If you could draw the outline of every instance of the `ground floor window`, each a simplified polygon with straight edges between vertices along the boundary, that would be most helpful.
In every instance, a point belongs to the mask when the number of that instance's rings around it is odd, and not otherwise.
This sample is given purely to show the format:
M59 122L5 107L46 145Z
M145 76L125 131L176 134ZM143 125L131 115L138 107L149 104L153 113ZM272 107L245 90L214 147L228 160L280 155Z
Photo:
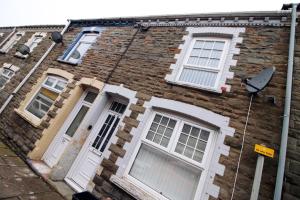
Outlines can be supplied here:
M179 116L155 112L150 120L149 124L136 150L128 171L129 178L146 190L172 200L179 200L194 199L200 191L199 187L203 173L207 168L209 160L208 155L212 147L212 139L216 133L212 130L202 126L198 123Z

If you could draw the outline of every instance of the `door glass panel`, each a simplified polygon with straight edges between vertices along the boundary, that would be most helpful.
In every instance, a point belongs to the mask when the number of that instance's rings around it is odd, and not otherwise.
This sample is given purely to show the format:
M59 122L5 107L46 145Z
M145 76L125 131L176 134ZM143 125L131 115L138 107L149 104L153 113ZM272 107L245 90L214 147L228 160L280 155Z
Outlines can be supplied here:
M91 103L93 103L95 99L97 96L97 94L93 92L88 92L85 98L84 97L84 101Z
M69 127L66 132L66 136L67 135L71 137L73 137L74 134L78 128L85 116L89 109L89 107L83 105L80 109L76 116Z
M120 120L121 114L124 113L125 109L126 109L126 105L118 102L114 101L111 105L108 112L108 115L97 136L92 145L94 148L102 152L104 151L110 139L115 131L116 127L117 127Z

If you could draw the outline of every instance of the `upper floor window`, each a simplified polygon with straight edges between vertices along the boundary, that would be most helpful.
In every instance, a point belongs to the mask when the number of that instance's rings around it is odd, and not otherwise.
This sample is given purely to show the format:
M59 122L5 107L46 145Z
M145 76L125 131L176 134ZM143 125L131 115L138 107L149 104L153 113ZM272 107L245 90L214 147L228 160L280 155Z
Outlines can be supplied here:
M228 49L229 40L216 38L194 38L186 55L182 67L181 71L178 75L177 80L180 82L202 87L207 88L215 89L219 80L226 57Z
M0 89L4 88L5 84L10 81L10 80L15 74L19 69L19 68L11 64L5 63L4 64L2 68L0 68Z
M205 179L205 173L207 173L209 164L209 153L213 147L212 143L213 139L216 135L213 130L204 127L196 123L177 116L172 116L162 113L154 113L148 127L142 137L141 141L137 147L136 153L128 170L128 178L134 183L148 191L160 199L182 200L189 199L199 199L201 188Z
M24 37L25 32L21 31L18 32L11 37L4 45L0 50L1 53L6 53L20 40L23 35Z
M30 102L26 108L26 110L32 114L36 117L40 119L45 116L45 115L53 104L56 99L59 95L64 89L67 83L67 80L57 76L48 76L41 86L40 88L34 97Z
M57 60L68 63L75 64L79 64L86 53L87 51L96 40L97 38L101 33L104 29L103 28L95 27L86 27L81 31L61 57Z
M177 59L176 63L170 66L172 73L166 75L165 80L171 83L210 91L220 93L225 90L230 91L230 85L226 85L226 79L233 79L233 72L229 71L231 66L235 66L237 62L233 58L234 54L239 54L240 50L235 45L242 42L242 38L238 36L240 33L245 31L245 28L235 27L189 27L186 29L189 34L182 38L185 40L183 44L178 47L182 51L174 57Z
M48 33L42 32L36 32L36 33L32 35L32 37L24 44L30 48L30 52L32 52L34 48L38 45L47 34ZM15 55L19 57L25 58L29 55L24 55L19 52L18 53L17 51Z

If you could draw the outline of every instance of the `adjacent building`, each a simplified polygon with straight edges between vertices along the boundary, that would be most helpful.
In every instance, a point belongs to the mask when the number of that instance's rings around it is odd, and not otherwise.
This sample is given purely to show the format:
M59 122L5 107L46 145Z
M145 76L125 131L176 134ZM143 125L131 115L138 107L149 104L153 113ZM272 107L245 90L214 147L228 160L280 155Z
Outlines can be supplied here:
M259 199L273 199L278 160L285 92L291 19L289 11L232 13L102 19L72 20L63 30L63 42L53 45L49 37L53 31L62 31L63 26L42 26L7 28L1 28L0 65L2 69L0 79L0 105L6 103L0 119L0 137L29 162L38 161L49 168L48 177L54 181L64 181L77 192L88 190L99 197L111 197L115 199L236 199L241 200L250 198L257 156L253 149L255 144L263 144L275 150L275 157L265 159ZM299 152L297 87L294 88L292 133L289 147L285 199L299 199ZM252 99L241 80L254 76L267 67L276 66L276 72L268 86ZM17 51L17 44L25 44L30 47L30 54L25 56ZM297 35L296 72L299 65L299 35ZM27 76L23 85L15 92L18 84ZM294 84L299 83L295 75Z

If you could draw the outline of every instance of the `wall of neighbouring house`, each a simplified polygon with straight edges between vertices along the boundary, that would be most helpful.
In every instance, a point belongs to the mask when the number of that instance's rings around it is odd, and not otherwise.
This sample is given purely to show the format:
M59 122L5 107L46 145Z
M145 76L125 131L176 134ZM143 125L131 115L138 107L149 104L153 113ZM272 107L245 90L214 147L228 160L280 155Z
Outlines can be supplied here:
M138 118L143 112L143 105L154 96L183 102L207 109L230 118L230 127L235 129L235 137L227 137L225 143L231 147L229 157L221 156L220 163L226 167L224 176L216 176L214 183L221 187L219 199L230 199L243 133L250 98L241 82L241 77L258 73L265 66L275 66L277 70L275 75L269 86L260 94L254 98L251 110L245 143L234 199L249 199L254 173L257 155L253 150L255 143L263 143L277 151L274 159L266 159L261 188L260 199L272 199L277 167L278 147L280 139L287 61L287 55L289 32L289 27L246 27L246 32L240 35L243 39L243 43L238 45L241 50L240 54L234 58L238 61L237 66L230 68L235 74L233 79L226 82L232 86L230 92L223 94L217 94L187 87L168 84L164 78L170 71L170 65L176 62L174 55L180 53L178 47L182 42L182 38L186 33L184 27L151 27L147 32L138 32L133 40L131 40L137 29L130 27L107 27L101 36L88 52L81 64L77 66L61 63L56 60L64 51L80 30L80 28L71 28L65 33L65 45L57 45L42 64L16 96L2 115L3 120L0 121L1 135L17 149L25 155L35 147L35 143L41 136L43 129L49 126L57 111L63 106L68 94L54 104L53 109L38 128L33 127L14 112L13 108L17 108L40 76L49 68L59 68L74 74L74 81L69 84L65 94L70 93L76 83L82 77L95 78L100 81L104 82L121 57L122 59L107 83L117 85L123 84L127 88L137 92L138 103L130 106L131 114L124 119L123 135L118 137L118 141L110 146L111 155L102 162L104 170L94 178L95 188L93 192L98 196L111 196L117 199L131 198L111 183L108 178L118 170L116 163L117 159L125 154L124 145L131 140L130 131L139 124ZM276 99L276 106L266 101L266 95L274 95ZM124 56L122 56L131 41L132 42Z
M291 110L290 121L290 125L288 143L287 156L285 174L283 199L290 200L300 199L300 192L299 194L300 186L300 102L299 104L300 96L300 91L299 87L300 81L300 37L299 33L300 27L298 24L296 31L296 39L295 52L293 81L292 98Z

